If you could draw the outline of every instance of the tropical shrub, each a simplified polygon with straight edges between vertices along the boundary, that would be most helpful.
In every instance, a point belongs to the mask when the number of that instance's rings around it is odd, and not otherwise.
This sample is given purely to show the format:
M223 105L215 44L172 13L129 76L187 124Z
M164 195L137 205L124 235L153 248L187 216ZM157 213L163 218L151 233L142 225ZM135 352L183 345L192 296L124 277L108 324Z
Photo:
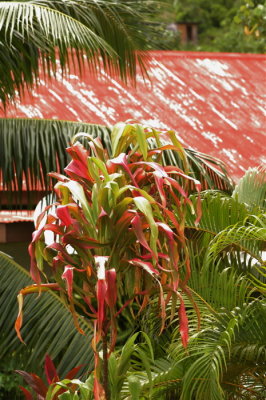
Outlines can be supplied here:
M184 232L186 211L189 207L194 216L195 225L199 223L200 215L200 196L195 207L189 198L189 190L200 191L200 183L189 175L189 165L184 151L173 131L161 133L151 129L145 129L137 124L127 125L120 123L114 127L111 136L112 156L110 157L99 139L86 134L79 134L74 137L72 145L67 150L72 160L65 169L68 177L55 173L49 175L59 180L54 189L58 200L54 205L47 207L39 217L29 250L32 257L31 266L31 276L36 283L21 290L18 296L19 304L19 314L15 325L18 336L22 340L21 333L23 296L31 293L58 290L72 313L74 323L78 331L83 334L77 311L94 322L94 333L92 345L94 353L94 395L96 400L102 396L109 398L108 367L108 357L115 347L117 332L117 317L126 307L130 308L131 313L139 315L147 305L151 296L157 294L157 314L161 321L160 333L164 330L166 319L166 307L172 298L172 319L178 309L179 319L179 328L183 345L187 347L188 335L187 318L182 293L192 298L187 286L190 275L190 258ZM162 165L162 158L164 150L173 150L179 153L183 168ZM41 283L41 275L44 259L51 267L50 272L56 280L52 283ZM84 136L89 140L87 151L77 140ZM45 235L49 232L53 237L50 243L46 243ZM100 349L104 354L100 357ZM148 145L153 141L153 146Z
M89 134L95 138L99 137L111 157L111 128L104 126L80 122L56 120L20 119L0 118L0 180L4 190L10 193L6 200L8 207L17 209L21 207L23 195L27 194L27 203L25 207L32 209L40 199L36 198L41 189L41 196L52 190L52 185L47 174L52 171L62 173L70 160L70 156L65 149L69 145L71 138L79 132L83 132ZM192 149L184 148L189 163L191 176L201 181L203 189L218 189L231 193L234 188L222 162L211 156L196 151ZM173 165L182 167L182 159L179 152L165 150L162 159L163 165ZM3 195L0 200L0 207L4 205ZM86 140L79 138L85 146Z
M266 326L264 261L265 239L265 219L266 177L264 168L249 170L236 186L232 195L221 191L201 191L202 216L195 227L195 213L190 211L197 209L198 196L189 184L188 191L192 191L188 199L177 191L183 209L189 199L189 205L182 220L177 212L177 219L184 222L184 236L192 273L184 289L181 293L188 321L190 337L186 349L181 345L180 313L176 312L180 303L164 294L165 303L164 324L166 328L162 331L162 316L158 307L158 296L160 292L155 284L150 291L148 303L143 305L146 294L136 296L137 306L133 301L116 317L117 329L116 350L109 355L108 376L112 399L180 399L184 400L205 399L263 399L265 394ZM86 333L86 342L81 342L84 336L72 329L73 339L69 336L70 320L67 282L71 283L72 277L62 280L60 275L64 274L64 267L58 261L58 294L50 291L41 295L38 301L26 295L25 310L25 323L22 329L22 336L30 343L34 324L40 317L42 327L49 323L49 327L39 342L45 341L46 332L51 332L50 346L55 353L59 344L61 349L57 354L57 361L63 355L65 371L79 364L84 351L88 355L82 359L93 369L93 355L89 344L93 333L92 320L97 320L97 315L85 317L80 275L85 272L76 270L82 257L78 252L78 243L74 243L77 250L68 253L75 261L73 272L73 301L79 325ZM77 380L64 380L51 385L48 393L51 399L64 387L63 399L94 399L93 388L93 374ZM151 276L149 268L159 269L159 264L144 259L148 269L141 272L143 278L131 277L132 282L125 280L125 287L118 297L116 305L116 315L130 296L129 288L137 284L144 286L150 280L156 282L158 275ZM6 305L15 281L18 289L22 286L16 277L18 268L7 256L0 256L14 269L12 276L3 268L4 296ZM44 243L43 238L33 251L40 255L44 254L47 260L52 257L64 258L56 248L59 242ZM70 250L72 243L64 243L62 239L71 229L70 225L63 224L59 216L62 211L51 211L53 219L52 224L64 227L65 231L59 235L61 244ZM132 240L130 249L120 249L126 255L122 265L127 267L126 273L135 269L126 261L127 254L135 251L133 241L140 240L129 225L128 241ZM57 339L52 340L54 306L58 302L65 312L59 321ZM69 318L63 329L68 336L67 343L72 339L74 347L64 349L60 336L60 323L65 322L64 318ZM76 224L72 208L60 202L68 195L76 200L68 188L57 204L57 210L70 208L70 217ZM151 225L142 212L141 219L145 226L144 236L151 249ZM77 157L69 167L69 174L81 174L82 160ZM96 267L91 263L94 279L90 288L95 297ZM11 348L22 346L10 337L4 342ZM92 184L85 176L82 180L84 194ZM124 283L123 271L116 269L117 287L120 279ZM162 202L161 194L156 190L151 201ZM70 181L60 176L58 195L62 193L62 184ZM126 160L139 156L140 151L135 148ZM110 239L118 230L114 223L110 228ZM159 238L167 252L163 234L159 230ZM103 353L99 351L99 365L103 365ZM123 174L122 166L118 165L115 174ZM150 178L144 189L151 190L152 182ZM39 229L40 238L50 227ZM3 321L8 312L8 308L0 304L4 311ZM92 152L98 150L99 142L97 139L93 148ZM154 222L161 222L156 219L162 214L154 212ZM142 245L142 252L138 253L140 257L148 253ZM97 301L91 299L91 306L97 309ZM148 142L148 153L157 150L149 150L155 144ZM100 189L105 178L99 178L98 185ZM36 291L38 287L32 286L25 291ZM152 169L144 169L145 174L153 174ZM129 171L136 172L131 164L139 162L129 163ZM105 196L108 205L113 196ZM170 228L176 235L176 230L170 221ZM74 364L68 365L72 361L71 354L75 354ZM181 162L186 170L186 161L181 157ZM40 339L36 329L35 344ZM180 181L186 186L186 178L182 177ZM135 330L144 332L131 336ZM33 360L37 346L30 355ZM164 189L168 201L171 195ZM121 132L121 140L128 144ZM181 266L179 275L184 279ZM74 295L77 287L80 296ZM75 141L74 147L82 148ZM171 150L164 149L164 156ZM123 178L130 181L130 174ZM186 252L181 251L182 261ZM134 267L138 274L141 267ZM140 212L136 207L129 210ZM183 289L181 280L178 289ZM110 334L107 338L110 349ZM49 297L51 301L44 309ZM90 164L89 171L95 171ZM89 252L100 251L92 248ZM79 345L76 355L74 348ZM166 287L161 282L164 293ZM102 348L100 341L97 350ZM132 192L127 196L133 198Z

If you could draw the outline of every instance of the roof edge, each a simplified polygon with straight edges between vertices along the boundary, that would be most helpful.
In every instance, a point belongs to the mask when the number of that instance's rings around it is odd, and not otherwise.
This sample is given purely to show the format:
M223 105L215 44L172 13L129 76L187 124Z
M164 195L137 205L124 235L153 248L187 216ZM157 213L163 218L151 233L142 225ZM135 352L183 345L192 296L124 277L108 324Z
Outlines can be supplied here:
M148 52L149 56L158 56L173 57L173 55L179 58L213 58L217 59L221 58L242 59L248 59L246 58L255 59L266 60L266 55L264 54L252 53L225 53L221 52L189 51L178 51L172 50L174 51L164 50L152 50Z

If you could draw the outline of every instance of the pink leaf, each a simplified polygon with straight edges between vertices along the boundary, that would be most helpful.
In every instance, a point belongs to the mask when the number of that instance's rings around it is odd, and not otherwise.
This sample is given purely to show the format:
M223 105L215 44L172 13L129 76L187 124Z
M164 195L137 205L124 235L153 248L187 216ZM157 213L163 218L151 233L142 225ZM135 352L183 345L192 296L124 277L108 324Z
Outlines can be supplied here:
M174 187L174 188L178 190L179 193L185 198L187 198L188 197L186 192L184 190L175 179L169 177L165 179Z
M156 172L153 173L155 180L156 186L158 190L160 197L161 197L162 205L165 209L166 205L166 197L163 185L164 185L164 179L161 175L160 173Z
M62 279L66 280L67 288L68 295L69 299L72 299L73 281L73 271L74 267L68 265L64 267L64 272L62 275Z
M180 298L180 305L178 313L179 315L179 329L183 346L186 348L188 343L188 337L189 339L188 332L188 320L185 308L184 302L182 298Z
M142 268L151 275L159 275L159 271L154 268L152 264L148 262L144 262L143 260L138 259L134 258L136 259L129 260L129 263L140 267Z
M90 181L92 181L92 179L90 175L89 176L88 168L87 164L88 154L87 150L79 143L76 143L76 144L68 148L67 147L67 152L71 155L72 159L72 160L64 170L69 176L78 177L84 178Z
M33 242L29 245L28 249L30 256L31 260L30 267L30 273L31 277L36 283L36 284L40 285L41 281L41 277L38 269L37 264L35 257L35 243Z
M108 216L108 215L104 209L103 208L102 206L101 208L101 212L100 210L99 218L103 218L104 216Z
M148 244L143 231L143 225L142 225L140 216L137 213L132 220L131 222L132 224L133 230L140 244L145 248L152 254L154 253Z
M127 172L131 179L133 183L137 188L138 186L138 185L128 165L127 159L127 155L125 153L121 153L119 156L110 160L109 161L110 164L113 164L122 166L126 172Z
M155 171L156 171L158 176L164 177L168 177L167 172L166 174L165 168L161 165L157 163L153 162L149 162L139 161L141 162L137 162L130 164L133 166L138 165L142 165L147 166L151 168Z

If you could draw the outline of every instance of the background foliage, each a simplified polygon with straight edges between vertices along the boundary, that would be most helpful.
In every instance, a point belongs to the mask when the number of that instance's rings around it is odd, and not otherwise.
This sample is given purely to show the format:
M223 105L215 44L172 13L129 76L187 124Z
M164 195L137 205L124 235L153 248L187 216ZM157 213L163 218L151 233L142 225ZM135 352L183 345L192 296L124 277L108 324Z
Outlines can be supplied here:
M162 14L169 22L180 21L197 23L199 32L199 41L197 45L190 44L186 46L176 43L177 48L183 50L234 52L261 53L265 52L266 26L266 0L175 0L168 0L168 12Z

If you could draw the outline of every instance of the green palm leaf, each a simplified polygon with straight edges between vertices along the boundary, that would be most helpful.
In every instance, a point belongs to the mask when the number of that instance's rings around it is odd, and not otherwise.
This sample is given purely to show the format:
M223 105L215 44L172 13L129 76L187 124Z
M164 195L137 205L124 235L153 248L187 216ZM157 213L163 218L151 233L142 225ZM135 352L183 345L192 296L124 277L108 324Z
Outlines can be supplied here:
M250 254L252 258L256 259L259 263L263 263L262 256L263 243L266 242L266 227L257 226L251 223L247 224L246 226L238 223L238 224L231 226L220 232L215 237L210 244L207 254L207 259L211 260L216 259L221 252L226 253L235 249Z
M230 268L222 270L219 265L212 264L202 269L197 258L192 265L193 272L190 281L190 290L200 311L201 319L201 327L199 331L195 309L191 305L189 298L185 298L190 330L190 341L186 351L180 343L178 327L178 317L174 317L167 329L169 333L158 337L159 327L157 321L157 302L152 303L148 314L143 321L146 331L153 339L153 346L158 341L162 346L166 354L164 360L158 360L158 365L162 364L161 372L153 366L153 376L154 398L156 398L156 389L160 399L167 399L167 393L171 393L172 389L176 390L178 398L186 400L197 398L198 399L218 399L231 398L229 394L235 395L240 389L241 383L245 382L249 385L253 384L253 391L260 396L261 382L266 361L265 353L266 349L265 340L266 331L265 326L266 311L264 298L255 299L249 279ZM141 387L144 395L149 386L147 378L140 374ZM170 301L167 308L167 314L171 315L172 305ZM259 378L255 381L249 374L254 374Z
M80 364L84 364L82 371L86 372L93 368L93 353L90 344L92 336L92 326L83 318L79 316L79 321L82 328L86 333L86 336L79 334L74 326L71 314L62 299L52 292L48 292L38 297L38 295L30 295L26 297L24 312L24 322L22 330L22 335L27 345L23 345L16 336L14 328L14 324L18 309L16 296L21 288L33 283L27 271L2 252L0 255L0 329L1 333L0 350L3 358L16 354L17 364L17 368L25 368L29 371L31 370L37 373L42 371L44 357L47 352L56 363L60 361L58 368L59 372L63 375L72 368Z
M53 171L62 172L68 161L67 155L65 149L69 144L71 138L76 134L80 132L88 133L95 137L100 137L103 143L111 153L110 129L104 126L79 122L55 120L21 119L0 118L0 185L2 185L4 190L12 191L12 203L19 204L22 202L21 197L22 186L28 197L29 203L36 203L35 195L34 191L39 190L48 191L51 187L50 182L47 177L47 173ZM207 179L211 187L222 186L230 190L229 179L226 174L222 175L213 171L210 174L205 167L205 162L201 153L199 154L188 149L184 149L190 161L190 174L200 180L204 174L204 179ZM163 160L166 164L179 165L181 162L177 152L167 151L168 156Z
M129 78L134 80L136 73L136 65L139 64L143 75L146 71L143 54L137 51L145 48L148 41L146 35L140 35L147 13L149 2L126 2L87 0L72 1L68 0L39 0L34 1L0 1L0 100L5 104L8 99L14 97L17 90L21 96L25 88L32 88L36 84L41 70L48 77L58 69L57 60L58 55L60 68L66 71L66 67L73 63L81 70L85 62L89 62L89 67L92 72L98 73L100 64L104 67L105 71L114 75L120 75L125 82ZM140 23L139 30L133 29L136 23Z
M48 172L55 171L62 172L68 161L67 154L64 148L68 147L71 138L78 132L86 132L96 137L100 137L105 145L109 147L110 141L109 136L110 130L106 127L78 122L58 121L53 120L21 119L0 119L0 181L6 191L12 191L12 200L13 204L21 203L21 195L22 187L27 194L30 202L34 202L34 190L42 190L46 191L51 189L51 183L47 176Z
M186 224L188 229L197 229L198 232L209 233L213 237L221 231L228 227L229 225L233 225L245 219L249 214L245 205L237 201L231 197L223 193L216 191L206 191L201 193L201 198L202 216L197 228L194 227L194 218L192 214L188 212ZM196 205L197 200L197 196L193 195L191 198L192 202Z
M240 202L244 203L251 208L258 207L266 209L266 167L261 166L257 168L250 168L246 173L240 180L238 184L237 184L235 188L232 196Z

